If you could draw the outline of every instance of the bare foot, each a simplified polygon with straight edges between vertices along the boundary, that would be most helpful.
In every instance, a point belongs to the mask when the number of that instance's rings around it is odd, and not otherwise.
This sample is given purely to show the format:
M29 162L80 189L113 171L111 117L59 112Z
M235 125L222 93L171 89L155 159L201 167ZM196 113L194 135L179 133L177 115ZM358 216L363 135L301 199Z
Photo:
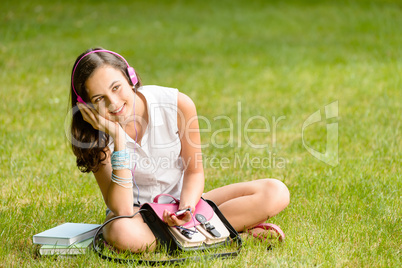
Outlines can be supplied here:
M262 223L246 231L249 235L254 237L263 241L268 241L266 240L273 241L283 241L285 237L285 235L278 225L277 227L277 225L270 223Z
M276 231L272 230L267 230L260 228L254 228L247 231L248 235L261 240L263 241L266 240L278 240L278 239L280 236Z

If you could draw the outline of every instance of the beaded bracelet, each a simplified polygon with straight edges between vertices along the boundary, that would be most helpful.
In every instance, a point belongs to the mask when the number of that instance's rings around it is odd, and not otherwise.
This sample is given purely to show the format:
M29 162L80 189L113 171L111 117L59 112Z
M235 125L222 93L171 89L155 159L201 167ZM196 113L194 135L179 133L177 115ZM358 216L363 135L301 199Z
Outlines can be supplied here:
M115 151L113 152L111 158L112 169L115 170L130 169L129 164L129 150L127 149L123 149L125 150Z
M112 176L111 178L112 182L113 182L125 188L132 188L133 184L133 182L132 178L123 178L118 176L112 172ZM131 184L129 185L124 185L126 184Z

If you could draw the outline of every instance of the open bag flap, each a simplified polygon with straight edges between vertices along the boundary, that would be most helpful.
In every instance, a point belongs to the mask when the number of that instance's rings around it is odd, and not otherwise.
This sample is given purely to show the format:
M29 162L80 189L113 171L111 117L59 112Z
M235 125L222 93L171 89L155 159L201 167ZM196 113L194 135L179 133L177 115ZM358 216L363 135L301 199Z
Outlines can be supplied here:
M191 228L200 224L195 218L195 214L200 214L204 216L208 221L213 217L214 213L213 209L205 200L201 198L199 202L197 204L195 209L195 213L193 212L194 221L193 219L182 226L186 228ZM179 203L171 203L167 204L159 203L147 203L148 205L152 207L152 208L161 220L163 221L163 213L165 209L173 213L177 211L179 207ZM155 200L159 200L156 197ZM175 199L173 200L177 201L179 200Z

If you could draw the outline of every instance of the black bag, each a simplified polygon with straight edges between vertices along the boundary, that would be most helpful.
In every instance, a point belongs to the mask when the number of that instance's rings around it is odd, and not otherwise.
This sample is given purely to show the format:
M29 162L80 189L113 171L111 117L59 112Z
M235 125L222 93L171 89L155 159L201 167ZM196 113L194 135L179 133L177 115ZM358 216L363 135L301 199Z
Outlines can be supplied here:
M190 259L194 261L204 258L225 258L237 256L241 248L242 244L240 236L230 224L212 201L201 199L197 205L193 215L194 217L193 221L188 223L181 227L169 227L162 219L162 214L165 207L170 211L177 211L179 202L176 198L174 203L162 204L157 202L160 196L156 196L154 203L147 203L143 204L138 212L131 216L119 216L109 220L99 227L95 235L93 242L93 248L102 258L122 263L133 262L140 264L156 265L173 264L171 263L183 262ZM102 253L102 249L106 244L101 233L104 226L114 220L121 218L131 218L138 214L140 212L144 222L148 225L160 244L167 249L168 254L176 257L182 252L198 251L203 252L201 257L179 258L175 258L167 260L146 260L130 259L107 256ZM234 251L219 253L205 253L204 251L229 245L231 243L236 243L236 248Z

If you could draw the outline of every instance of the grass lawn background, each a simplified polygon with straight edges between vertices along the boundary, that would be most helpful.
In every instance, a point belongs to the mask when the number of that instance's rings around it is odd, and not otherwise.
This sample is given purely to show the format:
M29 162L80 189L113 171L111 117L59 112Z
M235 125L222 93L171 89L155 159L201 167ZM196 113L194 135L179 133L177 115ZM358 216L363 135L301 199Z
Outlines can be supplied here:
M238 258L184 264L191 267L237 267L254 266L309 267L313 266L334 267L401 267L401 195L402 181L401 176L402 4L398 1L115 1L13 1L5 0L0 11L0 171L2 184L0 192L0 266L67 267L75 266L102 267L116 265L102 260L92 253L72 258L43 258L37 255L37 246L32 244L32 235L65 222L103 223L105 206L93 176L78 172L65 132L68 123L69 77L75 58L87 48L99 46L121 53L140 75L144 83L174 87L192 97L201 118L202 143L208 145L204 150L206 190L231 183L268 177L279 178L290 188L292 202L287 209L269 221L280 225L288 237L285 244L267 252L263 243L247 242ZM304 121L318 109L324 117L324 106L338 100L339 114L337 118L314 124L304 131L306 145L324 153L326 146L326 123L339 123L339 165L334 167L321 162L308 153L302 142L302 126ZM256 116L267 119L270 132L243 132L247 123L250 130L267 128L263 120L247 121ZM254 144L266 144L267 148L257 149L247 143L246 136ZM238 159L255 160L239 166ZM271 161L262 166L256 163L263 159ZM224 158L226 164L223 168L217 166ZM276 130L271 129L278 118Z

